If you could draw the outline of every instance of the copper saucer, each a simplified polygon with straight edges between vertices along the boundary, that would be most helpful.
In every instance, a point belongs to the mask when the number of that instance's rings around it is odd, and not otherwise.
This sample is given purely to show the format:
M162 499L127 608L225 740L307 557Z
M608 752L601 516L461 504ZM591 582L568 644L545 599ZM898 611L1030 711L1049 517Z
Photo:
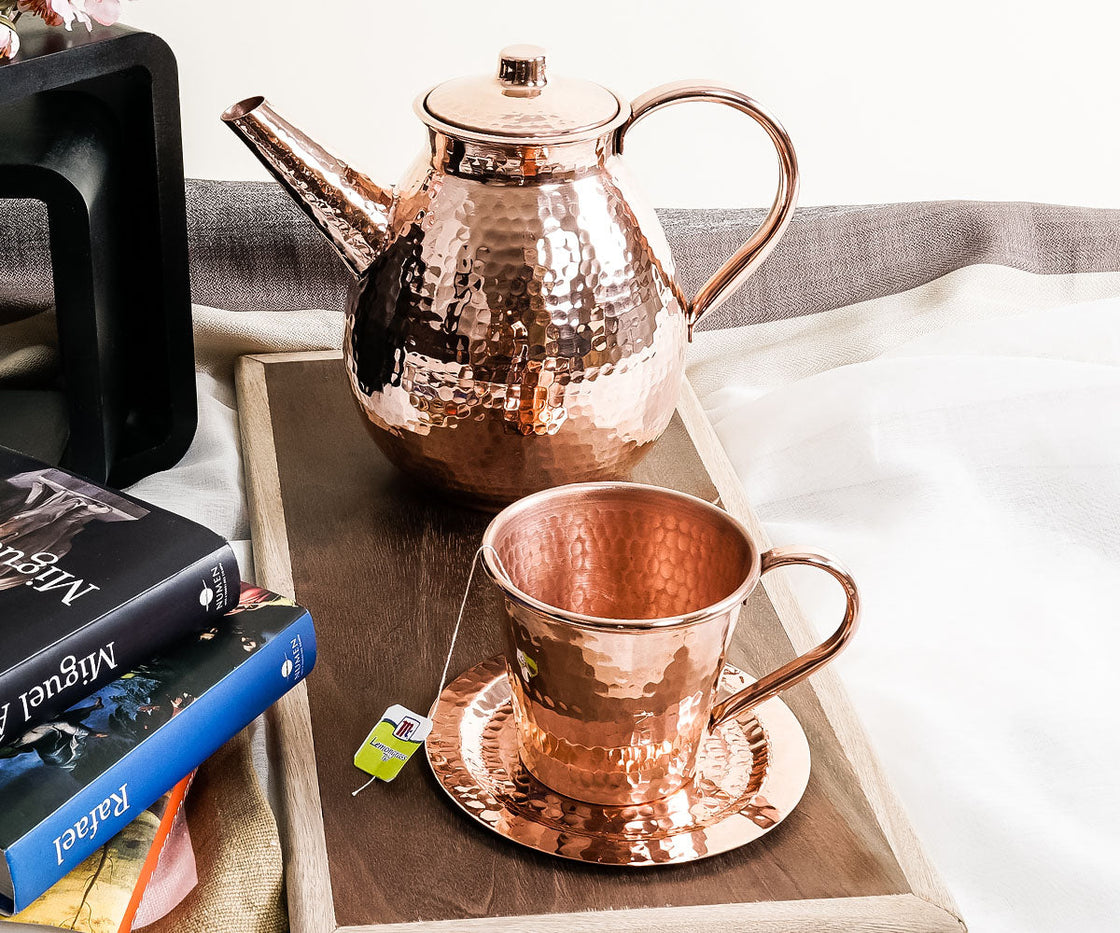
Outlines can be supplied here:
M532 777L520 764L504 658L498 655L466 671L444 689L432 710L434 725L426 744L428 760L439 783L452 800L478 822L510 840L548 854L579 861L634 867L686 862L725 852L756 840L782 821L797 805L807 785L810 769L810 750L800 723L780 699L771 699L716 729L703 745L697 777L690 786L652 803L623 807L588 804L559 795ZM726 667L720 685L721 692L734 692L752 680L736 668Z

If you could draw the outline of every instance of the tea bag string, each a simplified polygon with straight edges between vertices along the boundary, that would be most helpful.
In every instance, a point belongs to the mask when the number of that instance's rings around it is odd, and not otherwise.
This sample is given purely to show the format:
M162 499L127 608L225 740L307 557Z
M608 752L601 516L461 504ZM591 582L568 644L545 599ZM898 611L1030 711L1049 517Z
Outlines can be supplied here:
M436 695L436 703L442 694L446 684L451 662L461 627L479 559L484 551L489 551L501 573L508 578L508 574L497 551L490 544L483 544L476 551L472 559L470 569L464 590ZM365 784L352 792L352 798L356 796L367 788L376 780L376 776L372 776Z
M474 554L452 635L436 695L437 703L446 685L448 673L467 604L474 576L480 558L484 551L489 551L501 573L508 579L509 576L495 548L488 544L482 544Z

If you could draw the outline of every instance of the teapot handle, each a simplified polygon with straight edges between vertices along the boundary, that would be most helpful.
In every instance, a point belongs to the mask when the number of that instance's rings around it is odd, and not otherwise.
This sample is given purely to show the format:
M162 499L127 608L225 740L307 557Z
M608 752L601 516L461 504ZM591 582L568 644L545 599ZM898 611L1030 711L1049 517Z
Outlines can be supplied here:
M772 205L765 219L744 244L730 257L689 302L686 312L689 341L695 325L702 316L720 305L740 286L775 246L791 220L799 189L799 173L793 145L782 125L759 104L747 95L719 85L696 85L684 83L674 83L655 88L633 101L631 118L615 131L615 151L622 153L626 132L637 122L658 109L678 103L697 101L721 103L747 114L765 129L775 146L779 159L779 185Z

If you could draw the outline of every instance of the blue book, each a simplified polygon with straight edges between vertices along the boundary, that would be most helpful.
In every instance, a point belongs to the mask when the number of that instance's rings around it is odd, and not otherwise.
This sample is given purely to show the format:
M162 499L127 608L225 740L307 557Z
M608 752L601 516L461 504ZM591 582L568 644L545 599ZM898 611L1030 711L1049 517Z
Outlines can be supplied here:
M0 748L0 910L5 914L21 910L112 837L309 673L317 655L310 614L290 601L257 587L242 585L240 605L207 628L176 643L172 649L140 665L52 719L27 730Z

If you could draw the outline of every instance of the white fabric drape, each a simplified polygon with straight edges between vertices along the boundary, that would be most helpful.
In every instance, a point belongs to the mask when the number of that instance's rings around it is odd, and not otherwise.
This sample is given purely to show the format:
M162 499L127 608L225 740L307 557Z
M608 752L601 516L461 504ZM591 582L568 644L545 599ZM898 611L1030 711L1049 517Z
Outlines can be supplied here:
M691 373L715 427L775 544L809 544L832 551L850 566L865 599L863 626L838 668L923 842L975 933L1120 930L1120 667L1120 298L1073 303L1120 292L1120 275L1038 277L998 267L975 266L908 293L791 321L698 335ZM810 615L825 629L841 609L828 581L809 571L789 571Z

